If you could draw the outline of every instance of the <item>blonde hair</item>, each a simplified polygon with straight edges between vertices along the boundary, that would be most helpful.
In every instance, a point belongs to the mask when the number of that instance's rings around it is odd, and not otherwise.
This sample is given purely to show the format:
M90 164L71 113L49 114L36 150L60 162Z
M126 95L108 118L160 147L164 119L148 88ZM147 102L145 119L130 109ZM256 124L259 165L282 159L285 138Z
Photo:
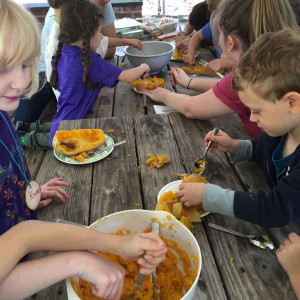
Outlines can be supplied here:
M218 27L223 33L226 38L229 34L237 36L241 42L242 49L245 53L251 44L252 45L259 36L267 32L275 32L287 28L299 29L296 19L288 0L223 0L218 7L215 18L217 26L214 26L214 32L216 27Z
M24 63L28 59L31 66L30 73L30 77L31 81L29 86L25 92L25 96L31 96L38 88L38 61L40 53L40 32L38 22L33 15L22 6L10 0L1 0L0 3L0 66L9 67L16 66Z
M285 29L274 33L268 33L261 35L253 45L249 49L243 57L234 71L234 75L232 81L232 86L233 90L238 91L244 90L245 86L249 86L253 91L264 99L274 102L280 99L289 92L296 92L300 94L300 63L300 34L299 30Z

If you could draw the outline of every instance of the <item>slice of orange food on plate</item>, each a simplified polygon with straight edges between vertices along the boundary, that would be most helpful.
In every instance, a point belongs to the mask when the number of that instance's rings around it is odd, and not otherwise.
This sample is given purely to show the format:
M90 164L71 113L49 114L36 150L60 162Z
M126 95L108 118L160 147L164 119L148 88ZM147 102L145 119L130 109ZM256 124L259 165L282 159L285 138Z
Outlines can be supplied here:
M52 143L54 150L66 156L73 156L85 152L90 151L103 145L105 141L105 137L104 133L102 129L81 129L77 130L58 130L55 135L53 139L53 143Z
M209 73L206 71L204 66L185 66L181 68L188 74L200 74L208 76L216 77L218 75ZM221 68L218 72L222 74L224 72L224 68Z

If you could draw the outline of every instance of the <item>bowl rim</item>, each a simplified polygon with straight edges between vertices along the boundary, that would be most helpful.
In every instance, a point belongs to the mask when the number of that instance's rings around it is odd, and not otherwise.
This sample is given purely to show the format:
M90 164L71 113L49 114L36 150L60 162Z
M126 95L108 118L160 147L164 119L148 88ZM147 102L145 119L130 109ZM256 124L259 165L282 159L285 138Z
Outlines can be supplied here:
M132 57L142 57L144 58L157 57L168 54L174 51L175 49L175 45L173 43L162 41L144 41L146 42L142 42L142 44L151 43L160 43L167 44L171 45L172 49L164 53L153 55L138 55L132 54L127 52L127 49L133 46L125 46L123 52L126 54L124 55L128 55Z

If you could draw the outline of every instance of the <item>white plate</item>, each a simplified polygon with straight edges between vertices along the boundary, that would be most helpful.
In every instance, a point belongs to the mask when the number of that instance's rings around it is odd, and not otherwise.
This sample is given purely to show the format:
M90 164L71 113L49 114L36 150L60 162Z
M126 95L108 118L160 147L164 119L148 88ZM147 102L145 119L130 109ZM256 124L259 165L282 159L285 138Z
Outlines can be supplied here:
M139 94L143 94L142 93L138 91L135 87L133 87L134 91Z
M89 151L94 153L93 157L86 158L86 161L82 162L75 160L71 157L66 156L62 154L61 154L54 150L54 156L59 160L67 164L80 165L93 163L100 160L104 159L106 157L113 151L114 147L109 148L103 151L99 151L101 150L101 148L112 145L114 143L113 139L109 136L105 134L105 140L104 144L100 147Z
M158 202L162 195L167 192L171 191L175 193L177 193L179 191L179 187L182 182L182 180L178 180L169 183L162 188L159 192L157 198L157 202ZM204 212L204 213L199 216L202 217L203 217L209 214L211 212Z

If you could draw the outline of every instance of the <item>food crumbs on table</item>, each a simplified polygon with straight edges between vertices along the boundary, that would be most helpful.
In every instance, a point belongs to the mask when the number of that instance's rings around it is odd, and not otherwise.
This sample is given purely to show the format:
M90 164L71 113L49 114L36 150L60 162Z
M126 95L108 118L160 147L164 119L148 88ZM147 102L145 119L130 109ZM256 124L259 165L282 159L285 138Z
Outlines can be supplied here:
M122 134L125 132L122 130L121 133Z
M108 217L104 217L104 220L108 219L106 218Z
M96 221L100 222L102 219L100 218Z
M193 157L193 155L188 155L191 157Z
M183 160L182 164L185 165L185 162Z
M128 157L131 157L131 154L128 154Z
M173 224L170 224L169 226L169 230L173 230L174 228L173 229Z
M140 206L142 204L136 203L135 202L135 206Z
M111 202L108 198L107 202L110 203Z
M107 160L111 160L111 158L107 158Z
M232 256L230 259L231 264L234 260L234 258Z
M141 166L137 166L138 175L139 174L141 174Z
M119 172L119 169L116 169L116 172Z
M231 245L233 242L233 240L230 240Z
M122 68L124 66L126 65L124 64L126 63L122 62L119 67Z
M171 163L172 161L169 159L167 154L161 156L157 154L156 156L152 156L146 160L146 164L150 166L150 168L159 168L167 164Z
M121 213L121 215L124 215L124 213Z
M114 188L110 191L114 194L116 194L116 192Z
M110 129L109 131L108 129L108 133L114 133L114 129Z
M216 171L215 170L214 175L217 175L219 173Z
M123 200L122 203L125 204L125 200Z
M149 153L145 156L150 157L151 155L151 153Z

